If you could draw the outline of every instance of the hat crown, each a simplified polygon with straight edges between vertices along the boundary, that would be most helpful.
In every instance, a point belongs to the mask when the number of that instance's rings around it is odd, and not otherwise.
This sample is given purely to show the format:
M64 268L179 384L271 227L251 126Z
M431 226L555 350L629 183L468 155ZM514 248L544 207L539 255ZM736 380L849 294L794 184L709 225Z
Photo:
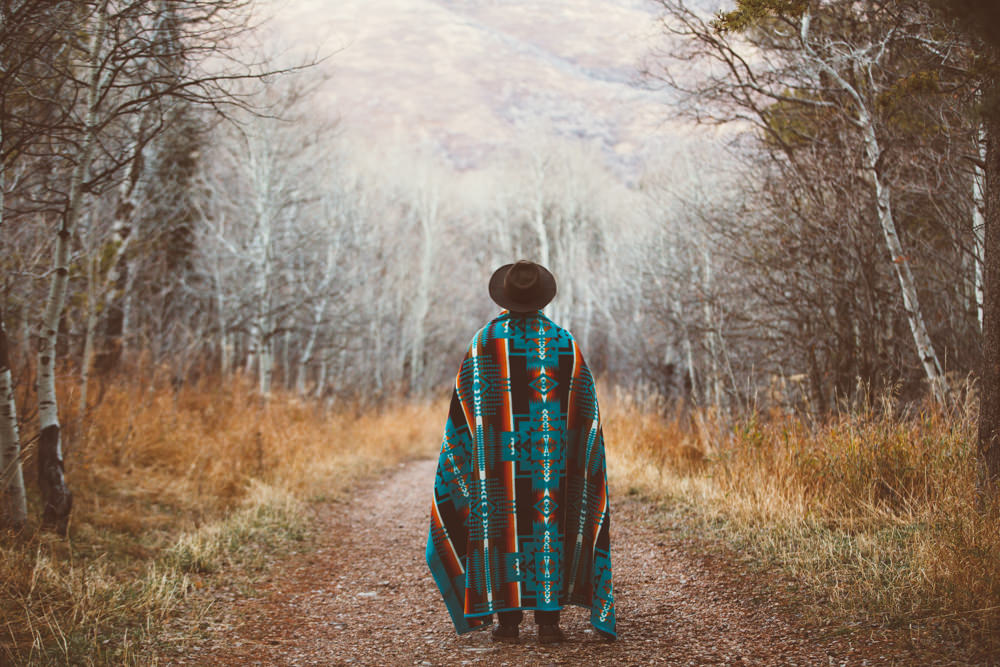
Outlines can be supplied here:
M489 287L490 296L498 304L511 312L532 312L542 309L556 295L556 285L554 277L546 268L534 262L522 259L512 264L506 264L498 268L491 277Z
M524 260L520 260L513 265L507 273L504 280L504 289L513 297L522 299L531 295L539 282L540 271L536 264Z

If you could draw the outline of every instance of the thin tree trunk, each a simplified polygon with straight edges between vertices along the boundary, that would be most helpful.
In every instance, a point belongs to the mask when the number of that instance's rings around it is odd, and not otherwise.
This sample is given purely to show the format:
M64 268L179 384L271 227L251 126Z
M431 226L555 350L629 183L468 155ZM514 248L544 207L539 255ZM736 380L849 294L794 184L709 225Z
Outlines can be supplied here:
M94 258L88 258L86 262L87 268L87 310L83 356L81 364L81 382L79 402L79 414L84 415L87 409L89 382L94 359L94 341L99 319L96 304L98 290L96 285L97 277L95 273L99 270L96 266Z
M259 390L262 396L266 398L269 396L272 384L273 370L273 339L269 339L260 343L259 366Z
M839 72L814 51L810 43L809 34L811 22L811 12L807 10L801 15L800 32L801 44L816 66L825 72L853 100L856 114L852 121L861 132L865 154L865 168L871 175L875 189L878 218L902 295L904 308L919 359L929 382L932 395L941 403L946 397L946 388L940 363L925 324L909 260L903 250L893 217L890 186L882 178L879 167L882 151L875 131L874 122L864 98L856 87L842 77ZM859 71L856 79L865 81L864 73Z
M308 340L304 350L298 362L296 382L296 390L299 395L305 396L306 392L306 379L309 365L312 361L317 340L322 322L322 316L326 309L328 298L323 298L313 311L313 321Z
M973 237L974 241L973 264L974 296L979 327L982 332L984 315L983 268L983 249L985 241L985 175L984 170L977 162L974 167L973 186ZM986 144L985 127L981 125L978 134L979 157L985 165L987 157L986 152Z
M257 322L255 328L258 370L259 390L266 400L270 393L273 368L273 338L272 334L270 281L272 268L271 245L271 220L262 203L258 201L258 219L262 228L259 232L258 247L261 263L257 286Z
M131 238L131 226L134 213L139 203L139 184L145 164L143 150L136 148L128 176L121 186L112 229L112 242L117 252L106 277L101 280L105 313L104 340L95 364L102 374L107 374L116 368L122 353L126 319L126 297L130 274L127 256L125 250ZM134 131L136 147L142 145L148 121L144 113Z
M539 245L538 263L552 271L549 241L544 207L545 201L544 185L545 175L545 165L536 163L535 168L536 173L535 186L535 207L533 219Z
M83 185L88 176L96 126L97 107L100 101L100 75L101 47L104 40L106 1L98 10L90 52L90 74L85 134L71 179L69 201L58 231L54 251L53 274L40 328L37 389L40 432L38 442L38 480L44 504L42 523L62 535L66 535L73 498L65 482L63 457L55 382L56 342L68 285L71 238L82 207Z
M415 297L412 318L413 333L409 369L410 373L409 382L410 391L418 395L422 393L426 383L424 375L424 365L426 330L426 319L429 311L432 265L433 261L437 212L437 193L433 184L428 184L430 191L422 194L428 198L419 212L422 237L417 293Z
M995 101L988 111L984 126L986 133L985 188L985 225L983 263L984 267L983 328L983 363L980 375L980 407L977 449L979 469L979 488L984 497L996 496L1000 482L1000 108L994 95L988 98ZM1000 83L993 81L992 89L1000 92Z
M924 320L909 260L904 251L895 225L891 202L891 193L889 185L883 181L878 169L878 162L881 152L870 118L862 117L865 127L866 165L871 174L875 188L879 222L900 288L905 311L918 356L930 385L931 393L937 401L943 402L947 396L942 369Z
M118 354L120 358L128 358L130 334L133 328L136 313L133 300L134 289L136 274L127 263L123 262L124 280L121 294L122 318L121 329L118 342L119 346Z
M228 333L225 310L225 296L222 279L218 265L215 265L213 274L215 286L216 308L217 323L219 330L220 372L224 379L232 370L233 352L232 336Z
M3 320L0 312L0 526L4 526L19 529L26 523L27 515L25 490L23 478L21 455L13 381L10 362L8 340ZM0 195L0 210L2 210L2 195Z
M117 257L108 276L104 298L106 315L104 341L96 363L101 374L107 374L116 368L122 355L126 321L126 297L130 273L126 254L122 251ZM116 220L112 238L117 247L122 247L129 235L128 225L120 217Z
M320 362L316 384L314 392L314 397L321 398L325 389L328 363L324 357Z
M248 344L244 369L247 376L251 376L256 370L258 359L258 337L255 330L255 327L251 326L251 331L248 335L247 340Z
M375 312L375 316L371 323L371 336L374 341L374 356L373 360L374 370L374 381L376 395L380 400L384 393L383 360L382 350L383 346L382 334L381 309L380 304L382 300L376 299Z
M305 396L306 392L309 360L306 357L304 352L302 358L298 361L297 366L295 382L295 390L298 395ZM307 352L311 352L307 343ZM312 335L309 340L312 341Z
M686 327L684 328L684 337L683 341L687 363L687 372L690 385L690 395L697 402L698 392L696 372L694 363L693 352L693 348Z
M40 430L38 445L38 474L40 490L44 500L43 523L60 534L65 535L73 497L65 483L63 458L55 383L55 364L57 336L68 283L69 247L73 223L79 210L80 184L83 179L82 170L79 165L74 176L70 207L62 218L62 223L58 232L55 250L53 276L43 318L39 340L37 389ZM89 152L85 145L84 152Z
M706 328L705 341L707 349L709 353L711 369L711 398L708 394L709 387L706 382L706 404L711 403L721 410L722 406L722 381L719 360L719 351L716 342L716 335L717 327L711 300L707 296L711 289L713 278L710 255L706 249L703 253L703 291L705 324Z
M289 389L293 389L293 382L291 370L290 356L291 340L291 332L286 330L282 336L281 361L281 373L283 386Z
M229 335L224 330L220 335L220 375L224 378L228 375L232 367L232 362L233 350Z
M26 523L27 515L16 407L10 359L10 350L2 311L0 311L0 525L19 529ZM0 163L0 231L3 231L5 198L6 175L3 165ZM2 144L2 134L0 134L0 144Z

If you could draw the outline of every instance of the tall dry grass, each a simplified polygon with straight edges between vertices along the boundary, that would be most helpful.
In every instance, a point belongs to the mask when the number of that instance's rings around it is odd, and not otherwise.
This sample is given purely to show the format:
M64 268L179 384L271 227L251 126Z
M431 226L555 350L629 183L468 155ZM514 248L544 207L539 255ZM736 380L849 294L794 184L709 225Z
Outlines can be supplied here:
M814 604L815 620L853 619L890 625L912 623L978 641L987 651L997 647L1000 625L1000 511L978 505L975 484L975 413L972 405L949 411L929 406L901 418L887 399L819 422L791 414L752 415L727 423L710 411L673 412L657 399L641 401L619 390L604 406L610 473L613 486L657 498L680 522L722 537L751 563L764 568L778 567L805 586Z
M76 414L73 383L62 382L68 482L77 496L68 541L32 529L15 541L4 539L0 551L0 664L136 664L142 660L138 648L204 578L264 565L266 555L308 535L308 501L342 499L360 479L399 462L436 453L445 401L367 411L348 406L331 412L280 391L264 404L246 380L222 383L210 378L174 390L166 377L135 375L109 383L99 404L86 415ZM868 405L818 424L794 414L752 415L732 423L707 410L671 411L663 402L601 389L612 493L637 492L658 500L679 526L724 539L753 566L782 569L808 590L816 619L860 619L889 625L914 622L995 648L1000 608L1000 512L976 507L972 408L949 412L930 407L900 419L887 404Z
M174 390L166 377L140 373L108 383L100 402L86 415L75 414L75 386L64 381L62 396L67 481L75 496L68 541L56 538L32 526L17 539L2 539L0 552L0 664L133 664L140 660L136 649L207 574L263 566L266 553L301 540L308 532L307 501L342 499L359 480L398 462L434 455L439 445L445 404L399 405L380 411L363 411L349 405L332 411L278 390L266 404L254 392L251 383L240 378L224 383L210 377ZM31 496L33 517L39 515L38 498Z

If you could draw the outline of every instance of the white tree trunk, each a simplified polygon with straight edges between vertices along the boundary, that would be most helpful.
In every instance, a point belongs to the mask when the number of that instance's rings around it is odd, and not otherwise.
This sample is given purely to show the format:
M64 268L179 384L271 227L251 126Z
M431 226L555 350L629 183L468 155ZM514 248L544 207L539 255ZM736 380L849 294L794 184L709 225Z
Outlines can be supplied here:
M84 258L83 263L86 268L86 298L85 309L86 315L85 334L81 367L81 380L78 413L83 416L87 410L89 382L94 362L95 337L99 318L99 310L96 306L102 287L97 284L104 279L99 274L101 270L99 263L103 254L97 249L87 248L85 243L84 255L89 255ZM81 224L81 237L88 237L89 233L83 233L83 229L89 230L92 222L90 215L86 215Z
M96 269L94 260L88 259L86 263L88 267L87 310L83 356L81 364L81 381L79 403L79 415L85 415L87 408L89 383L94 356L94 340L99 319L96 304L97 295L94 283L97 278L94 274Z
M313 316L313 321L308 340L298 363L296 382L296 390L299 395L305 396L306 392L306 380L308 372L308 366L312 361L317 341L322 323L323 315L327 306L327 299L323 298L320 302L314 309Z
M308 366L312 363L315 353L316 345L323 322L323 318L329 304L332 284L337 270L336 256L332 243L328 249L322 280L319 289L322 296L312 309L312 321L309 336L305 347L298 361L295 387L297 392L301 397L306 395L306 381L308 373Z
M58 328L63 310L69 279L70 246L74 228L80 216L83 197L83 184L88 178L96 127L97 110L101 97L100 65L101 51L105 33L106 1L97 12L90 52L90 73L85 133L71 178L69 200L56 237L52 278L41 321L38 351L38 377L37 382L38 412L40 431L38 449L39 480L45 505L42 521L61 534L66 534L72 497L65 483L61 437L55 381L55 365Z
M259 365L259 391L265 398L269 396L271 390L273 373L273 339L270 339L260 344Z
M224 379L233 370L233 355L234 351L232 337L228 330L226 310L225 288L220 268L216 262L213 266L212 274L215 290L216 312L216 318L219 334L220 374Z
M273 265L272 248L274 225L276 185L274 181L275 169L280 168L274 162L268 138L255 135L250 139L251 149L249 155L253 177L256 226L252 248L256 266L256 277L255 292L257 309L251 335L257 358L259 392L267 399L270 392L273 369L273 344L271 313L271 290Z
M419 395L423 392L427 380L424 376L424 366L426 331L426 319L429 311L431 283L436 236L438 209L438 195L436 182L427 184L421 195L421 204L418 211L421 240L417 287L411 315L412 335L411 345L409 386L411 391Z
M374 342L374 356L373 360L374 372L374 381L376 394L379 398L383 395L384 387L384 381L383 368L384 364L383 355L383 342L382 338L381 313L380 300L376 300L375 316L372 320L371 325L371 336Z
M219 342L220 356L220 375L224 378L232 371L233 345L228 334L223 330L220 336Z
M705 328L705 343L708 351L711 370L710 386L706 385L706 393L705 402L713 404L718 408L722 409L722 382L717 341L717 325L709 294L711 290L713 275L710 256L707 250L703 250L703 289ZM706 394L711 390L711 395Z
M295 390L298 395L302 396L306 395L308 372L308 366L309 362L305 359L305 353L303 353L303 357L298 361L295 382ZM312 340L312 334L310 337L310 343ZM307 344L307 351L308 349L308 342Z
M548 233L544 206L545 202L545 194L546 166L544 156L536 156L534 165L535 173L535 189L533 219L536 234L538 238L539 255L537 262L552 271Z
M120 339L120 348L119 355L123 358L127 358L129 348L130 334L132 330L133 320L135 313L133 309L133 296L136 274L126 265L126 278L124 292L122 296L122 327Z
M932 394L936 400L943 402L946 396L946 387L941 366L926 327L919 301L915 282L908 258L904 252L895 226L891 203L891 194L889 185L883 181L876 166L881 153L870 117L864 114L860 117L864 125L864 135L867 167L872 175L875 188L879 221L900 288L907 318L919 358L931 388Z
M247 353L243 371L249 376L257 372L258 352L258 337L255 327L251 326L251 330L247 337Z
M865 167L871 175L876 195L878 219L901 291L905 311L917 353L935 399L942 403L946 397L946 387L941 366L926 327L919 301L915 282L908 258L903 250L895 225L892 211L890 186L882 179L879 169L881 150L875 130L874 121L862 96L854 86L843 78L837 70L815 52L810 43L809 36L811 13L807 11L801 16L800 37L802 46L815 65L829 75L853 101L857 116L851 119L861 132L865 153ZM867 78L859 70L857 79L863 82ZM855 68L863 70L861 62L855 61ZM864 64L870 68L876 65L873 60Z
M687 370L690 381L691 389L690 387L691 396L697 400L698 392L692 345L686 329L685 330L683 341L687 360Z
M28 518L28 509L24 493L24 475L21 465L21 440L17 427L17 404L14 399L14 381L10 367L10 347L2 312L0 312L0 526L9 526L16 529L24 525ZM4 230L4 199L7 183L7 176L4 166L0 163L0 231ZM0 141L4 137L0 133Z
M316 398L321 398L325 390L326 380L328 365L327 359L323 358L320 361L315 388L312 395Z
M981 123L978 132L978 151L980 162L975 162L973 181L973 217L972 226L974 243L973 260L974 266L973 270L974 294L979 330L982 331L983 325L984 290L983 283L984 274L983 267L985 232L985 173L980 163L985 164L986 160L986 141L984 128Z
M18 529L26 523L27 514L16 406L10 359L10 350L4 322L0 312L0 526L6 526ZM2 165L0 165L0 231L3 227L5 176Z

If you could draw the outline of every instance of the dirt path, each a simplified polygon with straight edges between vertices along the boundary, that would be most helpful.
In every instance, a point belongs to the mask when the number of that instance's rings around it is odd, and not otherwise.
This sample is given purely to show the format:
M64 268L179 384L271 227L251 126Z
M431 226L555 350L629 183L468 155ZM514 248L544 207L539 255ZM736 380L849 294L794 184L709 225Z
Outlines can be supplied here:
M812 665L939 664L944 661L893 652L870 637L860 641L851 637L821 638L816 632L800 629L781 605L768 599L761 585L705 556L693 555L650 527L649 507L637 499L612 496L612 547L620 640L611 644L599 641L588 624L586 610L573 607L564 612L562 625L570 640L562 645L540 647L535 641L533 623L527 617L519 645L492 645L488 631L457 637L424 562L427 516L435 462L423 461L410 464L364 488L348 506L327 506L319 516L330 527L317 549L276 563L253 597L238 597L222 612L226 619L206 642L186 650L183 656L162 657L161 664L233 665L647 665L656 664L679 665Z

